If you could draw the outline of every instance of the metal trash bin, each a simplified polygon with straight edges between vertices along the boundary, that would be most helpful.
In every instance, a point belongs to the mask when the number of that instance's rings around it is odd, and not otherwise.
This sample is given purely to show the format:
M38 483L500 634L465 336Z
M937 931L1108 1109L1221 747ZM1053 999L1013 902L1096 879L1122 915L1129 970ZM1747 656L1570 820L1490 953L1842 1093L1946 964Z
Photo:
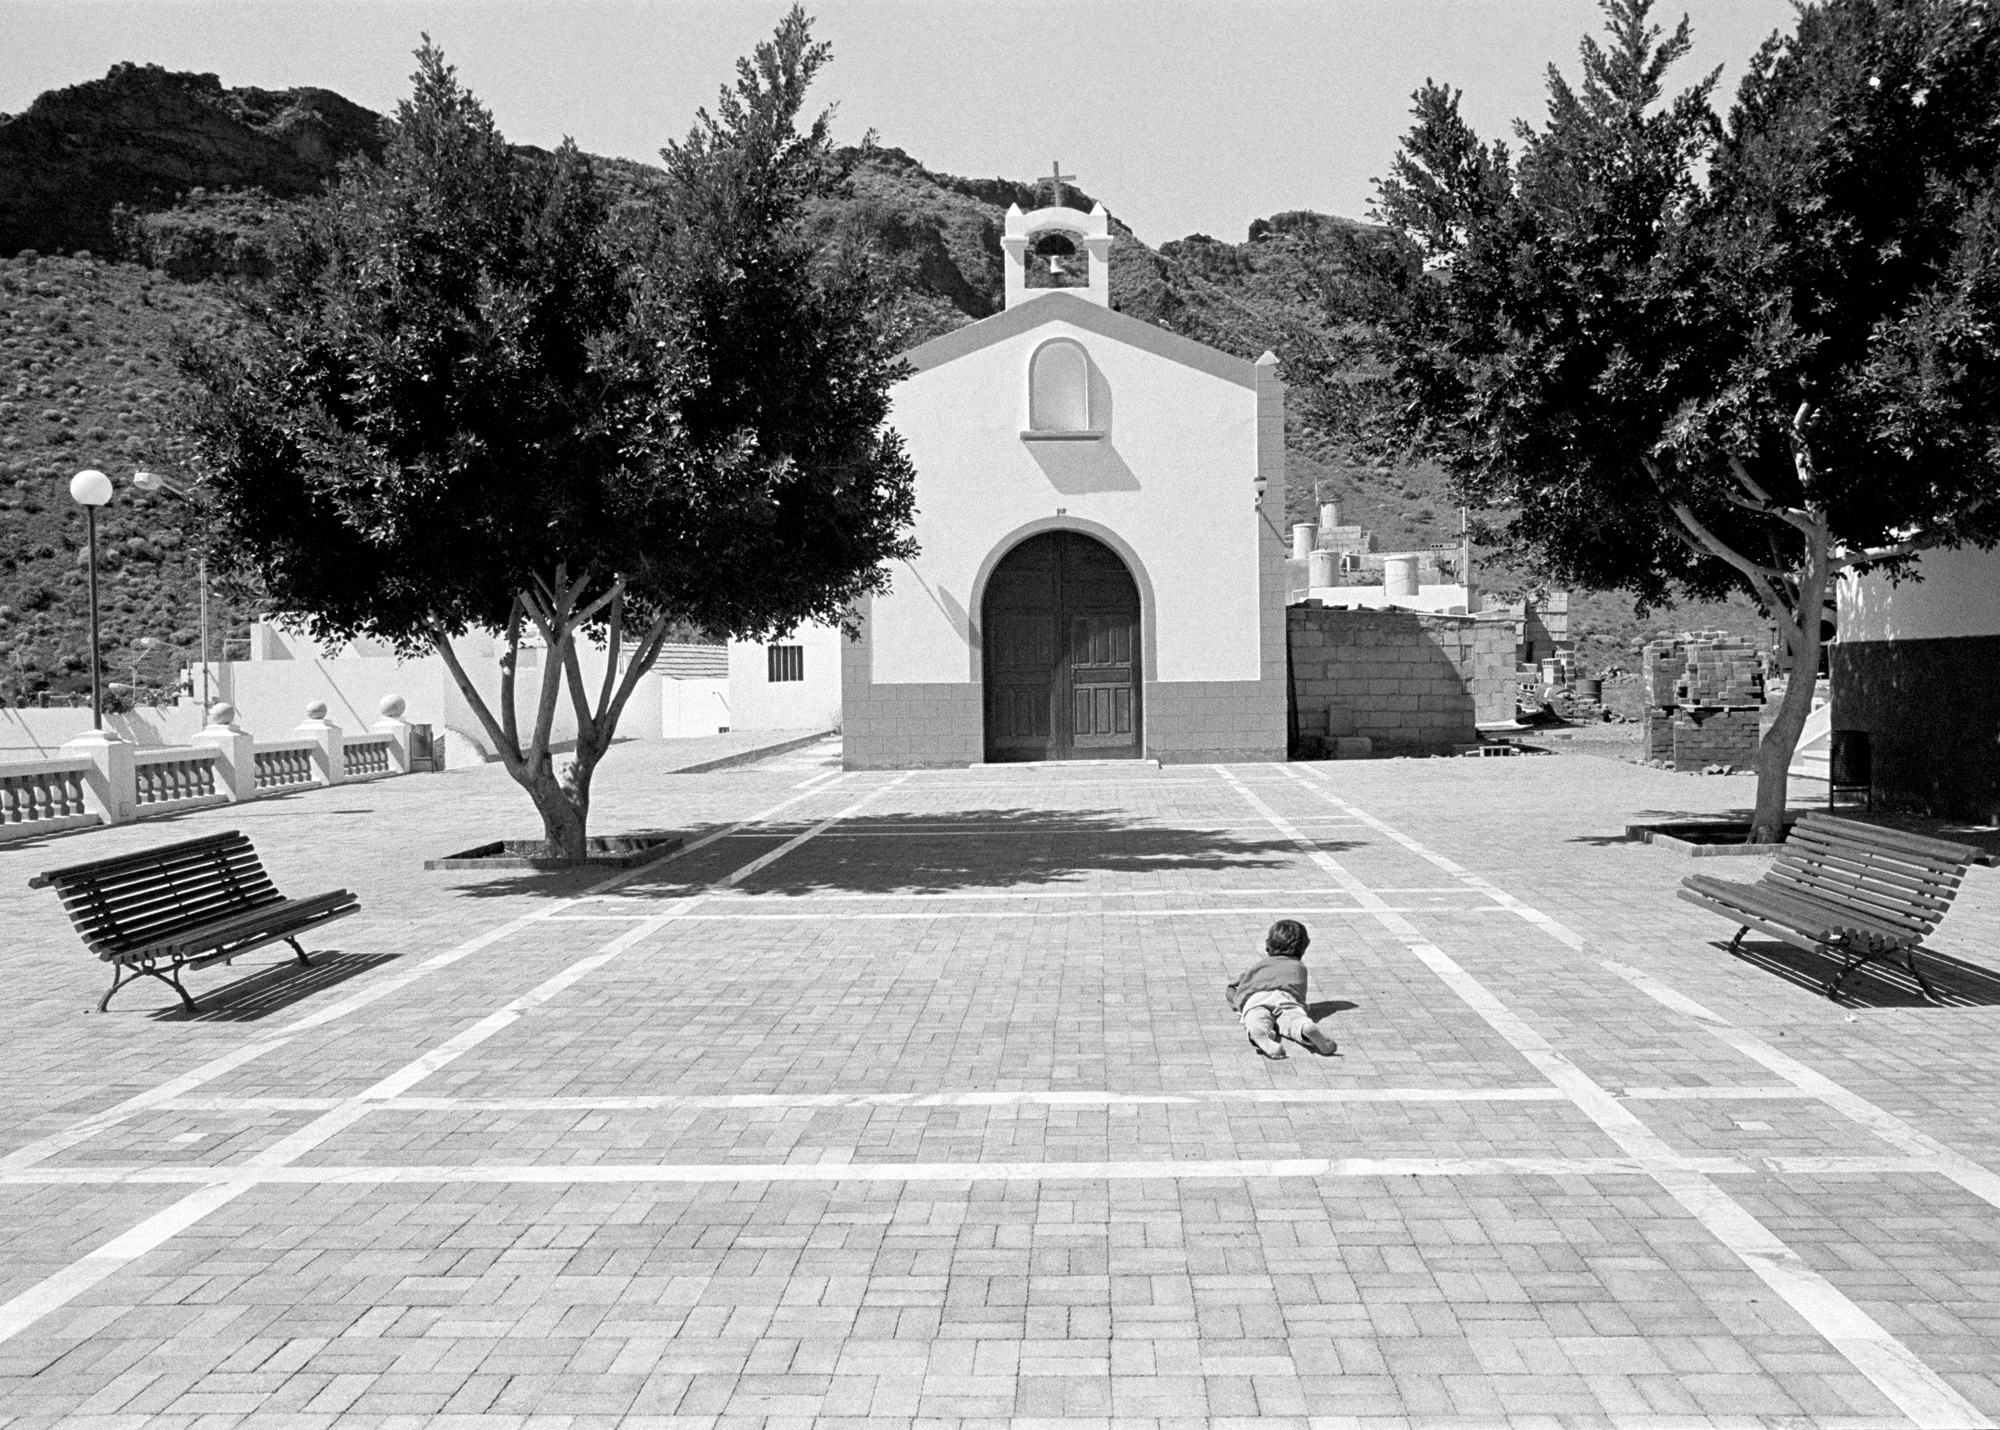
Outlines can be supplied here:
M1830 733L1829 764L1829 809L1836 808L1839 796L1859 794L1863 797L1863 808L1872 811L1872 756L1869 731L1833 729Z
M434 736L432 725L425 723L411 723L409 727L410 749L409 769L411 773L426 772L436 772L443 768L442 736Z

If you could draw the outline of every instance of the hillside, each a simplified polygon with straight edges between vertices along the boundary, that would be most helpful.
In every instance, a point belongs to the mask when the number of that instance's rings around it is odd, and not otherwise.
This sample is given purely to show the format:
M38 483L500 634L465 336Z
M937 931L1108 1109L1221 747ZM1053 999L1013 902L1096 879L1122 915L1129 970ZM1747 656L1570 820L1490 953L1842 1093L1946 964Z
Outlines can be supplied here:
M170 417L180 380L169 359L176 331L212 331L235 320L223 281L255 281L265 270L262 232L290 197L310 192L352 154L379 154L383 121L326 90L225 90L217 79L122 64L104 79L44 95L24 114L0 119L0 664L0 703L70 697L87 688L82 517L66 494L69 475L92 464L114 475L120 494L103 514L106 665L110 680L127 680L142 637L163 643L146 655L139 683L157 682L195 641L197 583L184 528L193 515L172 497L145 497L127 484L140 465L173 473L182 454ZM1115 218L1110 298L1118 309L1248 359L1272 349L1288 360L1324 341L1330 251L1379 255L1389 240L1379 228L1297 211L1255 221L1242 245L1196 235L1149 248ZM813 215L825 241L867 244L896 296L888 320L910 345L989 315L1002 305L1001 233L1006 205L1046 202L1032 183L942 175L894 147L854 150L851 192ZM1300 393L1288 409L1288 521L1310 518L1322 490L1391 549L1454 539L1458 522L1442 472L1395 449L1381 421L1331 421ZM1761 636L1763 627L1745 602L1636 618L1623 597L1578 594L1573 624L1591 667L1630 661L1631 643L1649 632L1717 626ZM598 162L623 204L644 205L660 179L657 168L621 159ZM1533 584L1527 573L1482 559L1481 584L1509 596ZM216 600L211 629L242 621L248 611ZM1067 199L1089 207L1098 197L1072 187Z

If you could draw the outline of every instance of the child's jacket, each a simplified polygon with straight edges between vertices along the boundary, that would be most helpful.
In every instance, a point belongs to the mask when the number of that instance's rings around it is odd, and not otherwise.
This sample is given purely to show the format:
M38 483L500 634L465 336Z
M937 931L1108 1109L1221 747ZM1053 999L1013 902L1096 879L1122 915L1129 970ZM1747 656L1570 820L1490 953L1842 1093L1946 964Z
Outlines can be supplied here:
M1226 993L1230 1009L1240 1012L1245 999L1254 994L1267 991L1285 991L1302 1005L1306 1002L1308 976L1304 960L1294 957L1268 956L1253 965L1228 986Z

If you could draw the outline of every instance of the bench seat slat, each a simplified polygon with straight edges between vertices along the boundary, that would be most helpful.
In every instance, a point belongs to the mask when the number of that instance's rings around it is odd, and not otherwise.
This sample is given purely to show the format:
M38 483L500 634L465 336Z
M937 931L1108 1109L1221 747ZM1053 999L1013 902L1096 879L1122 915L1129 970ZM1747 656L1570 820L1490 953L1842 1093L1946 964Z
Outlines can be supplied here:
M1772 888L1765 884L1743 884L1706 876L1694 876L1685 886L1720 906L1734 908L1768 917L1780 917L1792 922L1803 933L1816 934L1823 942L1839 928L1849 927L1914 941L1929 930L1919 921L1904 918L1878 917Z
M1952 905L1952 900L1903 888L1889 888L1880 882L1836 869L1830 877L1826 871L1777 862L1763 879L1771 884L1789 884L1805 890L1822 890L1843 898L1860 898L1895 908L1905 908L1926 914L1940 914Z
M71 917L80 922L112 921L123 924L145 921L150 918L211 903L255 903L279 896L269 878L252 881L246 879L235 890L220 882L204 885L185 885L179 888L164 886L123 896L99 896L79 899Z
M92 873L47 880L63 894L86 889L121 891L145 888L183 878L240 876L262 870L262 864L253 851L246 848L211 850L177 857L146 868L127 867L103 873Z
M172 880L109 889L87 885L77 889L62 902L72 917L115 916L127 913L140 913L163 904L208 898L256 898L275 887L269 877L260 868L253 873L246 870L229 877L218 877L212 872L189 871Z
M1892 860L1872 851L1807 839L1786 841L1781 857L1796 860L1811 860L1870 874L1887 882L1925 891L1955 892L1962 881L1963 866L1943 866L1922 862Z
M106 876L127 866L149 868L160 862L196 852L236 846L249 850L251 841L240 831L233 830L155 848L106 858L47 871L30 879L30 887L38 889L71 879L93 875Z
M200 926L215 920L251 912L283 902L282 896L274 895L251 904L237 902L213 901L166 913L150 919L123 924L113 929L79 930L87 945L98 951L119 951L149 945L179 929Z
M1855 843L1883 849L1906 858L1918 854L1962 869L1985 858L1984 851L1975 846L1951 842L1813 811L1803 815L1795 829L1824 830Z
M1927 928L1935 926L1945 909L1935 900L1920 900L1874 888L1855 880L1837 880L1833 878L1794 878L1789 870L1771 870L1758 883L1759 888L1784 888L1832 904L1845 904L1865 914L1877 914L1883 918L1907 918Z
M130 948L121 957L126 958L187 956L191 950L226 947L243 939L268 934L274 936L318 921L323 915L345 905L358 910L358 900L345 889L300 900L283 899L276 903L178 931L148 946Z

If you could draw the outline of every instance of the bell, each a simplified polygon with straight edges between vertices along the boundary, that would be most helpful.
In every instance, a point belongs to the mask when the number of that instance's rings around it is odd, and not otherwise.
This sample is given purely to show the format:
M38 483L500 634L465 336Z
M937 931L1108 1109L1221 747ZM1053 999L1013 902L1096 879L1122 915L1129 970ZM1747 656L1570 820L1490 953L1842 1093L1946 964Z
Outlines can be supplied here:
M1048 271L1052 274L1060 274L1061 270L1060 259L1054 255L1050 255L1047 259L1048 267Z

